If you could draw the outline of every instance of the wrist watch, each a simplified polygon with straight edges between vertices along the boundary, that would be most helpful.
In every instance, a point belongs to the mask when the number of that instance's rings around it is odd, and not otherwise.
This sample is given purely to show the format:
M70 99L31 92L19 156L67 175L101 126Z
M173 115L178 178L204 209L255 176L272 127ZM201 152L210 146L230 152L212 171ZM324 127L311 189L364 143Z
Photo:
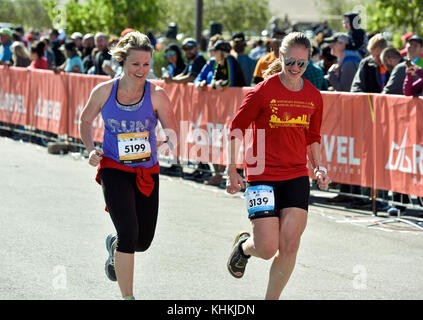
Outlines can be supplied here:
M327 169L325 167L321 166L318 166L314 168L314 174L317 174L318 171L320 171L324 173L325 174L327 174Z

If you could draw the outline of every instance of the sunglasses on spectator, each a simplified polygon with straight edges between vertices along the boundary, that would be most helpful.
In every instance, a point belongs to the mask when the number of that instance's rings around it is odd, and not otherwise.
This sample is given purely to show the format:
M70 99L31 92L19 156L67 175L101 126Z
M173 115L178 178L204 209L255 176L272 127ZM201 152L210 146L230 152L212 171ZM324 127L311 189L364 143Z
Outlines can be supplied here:
M295 63L297 63L298 67L301 68L306 68L309 62L308 60L298 60L294 58L285 58L284 56L284 62L285 66L294 66Z
M176 55L175 54L175 52L174 51L170 51L165 53L165 57L168 57Z
M193 47L189 47L191 46L187 47L183 47L182 49L185 51L193 50L195 48Z

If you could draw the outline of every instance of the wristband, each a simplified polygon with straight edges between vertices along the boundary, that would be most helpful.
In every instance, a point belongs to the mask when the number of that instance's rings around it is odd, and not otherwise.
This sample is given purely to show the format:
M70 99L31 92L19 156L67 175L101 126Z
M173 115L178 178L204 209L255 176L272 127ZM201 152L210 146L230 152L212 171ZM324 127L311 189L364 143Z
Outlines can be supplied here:
M171 151L174 150L174 146L172 142L168 139L165 143L167 143L168 144Z
M318 171L320 171L324 173L325 174L327 174L327 169L325 167L321 166L316 166L318 167L314 168L314 174L316 175Z

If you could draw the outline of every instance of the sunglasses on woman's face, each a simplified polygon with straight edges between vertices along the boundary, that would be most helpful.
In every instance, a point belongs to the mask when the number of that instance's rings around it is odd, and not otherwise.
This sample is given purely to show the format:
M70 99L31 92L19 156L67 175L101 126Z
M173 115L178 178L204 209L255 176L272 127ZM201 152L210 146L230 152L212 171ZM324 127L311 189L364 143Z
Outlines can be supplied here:
M170 51L165 53L165 57L168 57L176 55L175 54L175 52L174 51Z
M284 62L285 66L293 66L296 62L299 68L306 68L309 62L308 60L298 60L294 58L285 58L284 56Z

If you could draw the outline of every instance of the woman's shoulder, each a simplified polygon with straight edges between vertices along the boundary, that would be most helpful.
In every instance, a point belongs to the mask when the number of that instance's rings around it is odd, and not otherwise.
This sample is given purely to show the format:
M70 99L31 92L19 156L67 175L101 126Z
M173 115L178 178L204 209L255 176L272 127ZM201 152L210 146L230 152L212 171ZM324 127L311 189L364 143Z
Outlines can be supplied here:
M91 93L93 97L103 100L103 99L107 100L112 90L114 84L117 79L112 79L100 83L96 85L93 89Z

